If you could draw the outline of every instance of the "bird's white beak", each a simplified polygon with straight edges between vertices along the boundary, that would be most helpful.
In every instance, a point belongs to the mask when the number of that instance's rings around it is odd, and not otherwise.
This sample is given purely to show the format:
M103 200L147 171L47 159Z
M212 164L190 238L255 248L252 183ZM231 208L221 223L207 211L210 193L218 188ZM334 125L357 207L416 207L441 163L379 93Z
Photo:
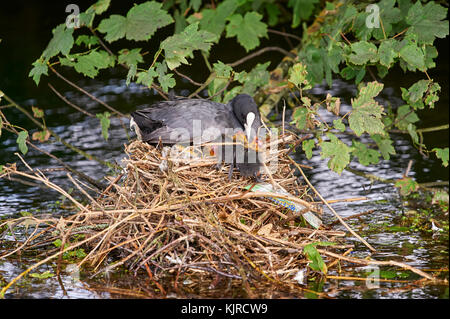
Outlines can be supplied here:
M255 119L255 115L253 112L249 112L247 115L246 122L244 125L246 133L247 139L250 143L250 137L252 125Z

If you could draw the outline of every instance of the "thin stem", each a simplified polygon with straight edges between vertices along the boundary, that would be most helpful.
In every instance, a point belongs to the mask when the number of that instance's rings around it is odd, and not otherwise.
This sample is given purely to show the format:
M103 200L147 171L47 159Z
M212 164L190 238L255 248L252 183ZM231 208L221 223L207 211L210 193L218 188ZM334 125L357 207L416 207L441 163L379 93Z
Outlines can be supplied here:
M80 112L90 117L91 117L95 118L96 116L81 108L73 103L69 101L63 96L49 83L48 84L48 85L53 92L61 99L67 104Z
M36 125L40 128L44 130L45 129L53 136L54 136L56 140L64 145L70 149L80 154L86 158L90 160L94 160L103 165L109 167L114 167L121 168L116 165L103 160L93 155L86 152L71 144L67 142L52 130L50 128L46 128L43 124L38 121L30 114L29 114L27 110L22 107L15 102L5 94L3 97L12 104L27 117Z
M299 41L301 41L303 40L299 37L293 34L288 33L272 29L267 29L268 32L271 33L285 36L286 37L290 37L295 39Z
M126 115L115 109L106 103L99 99L82 88L78 86L63 76L58 72L51 66L49 66L52 72L54 73L60 78L73 87L86 95L91 98L91 99L104 106L111 111L123 117L126 117Z
M294 59L294 58L298 57L293 53L288 51L282 48L272 46L274 47L266 47L259 50L236 61L232 63L227 64L232 67L235 67L249 60L266 52L273 51L277 51L281 53Z

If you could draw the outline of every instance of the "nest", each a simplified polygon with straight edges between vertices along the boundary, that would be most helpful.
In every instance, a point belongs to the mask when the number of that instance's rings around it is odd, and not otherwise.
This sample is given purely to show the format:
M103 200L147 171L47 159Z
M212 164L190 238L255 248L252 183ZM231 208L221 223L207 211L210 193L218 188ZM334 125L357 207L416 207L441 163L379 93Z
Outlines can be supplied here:
M238 171L234 172L230 182L228 175L228 167L217 168L216 160L210 156L204 156L205 151L190 147L171 152L167 149L136 141L126 146L125 151L128 156L123 160L125 172L111 183L106 190L87 211L78 213L84 225L108 225L102 236L90 242L91 250L86 259L95 265L100 265L107 255L115 254L121 260L113 266L125 263L129 270L152 269L152 276L164 275L171 271L214 274L242 280L269 279L279 282L291 282L296 273L305 267L307 261L303 254L303 248L310 243L336 240L336 236L344 236L343 232L312 228L302 217L305 212L321 215L321 206L315 203L307 186L301 185L287 154L293 150L289 147L298 141L296 135L286 135L274 142L276 151L265 155L263 182L285 190L290 195L276 195L272 193L251 191L257 182L251 179L240 177ZM280 205L279 198L293 200L305 208L301 211L294 211ZM268 165L275 155L278 160L276 165ZM189 162L184 158L189 153Z
M94 199L71 175L67 174L76 187L92 202L85 206L51 181L40 170L34 170L18 155L32 173L19 171L14 164L3 168L3 176L17 175L39 181L68 198L80 210L68 217L40 219L34 216L26 216L2 223L0 228L11 229L19 224L35 225L34 230L20 245L1 257L37 247L52 247L45 258L23 272L2 289L0 295L22 276L34 268L56 257L61 261L64 253L83 247L87 253L77 265L88 263L100 274L122 265L135 273L143 269L163 294L174 281L160 280L169 275L175 275L175 286L180 277L191 276L194 286L208 287L220 278L227 278L247 291L245 296L254 296L252 288L261 287L267 291L267 285L277 284L279 288L299 289L294 283L301 282L308 263L315 262L314 268L323 272L340 260L363 265L371 264L395 266L410 270L429 280L436 280L422 271L395 261L378 261L353 258L345 256L351 249L341 255L337 250L350 248L354 245L342 243L345 232L331 230L323 225L309 226L307 214L321 215L322 207L315 202L310 189L300 183L291 164L300 167L288 155L300 142L297 136L288 133L273 141L267 141L267 145L276 145L263 153L264 183L273 189L254 190L262 182L242 177L236 171L230 182L227 167L217 168L216 160L203 148L163 148L136 141L125 146L124 171L111 181L101 195ZM312 244L317 252L334 260L326 266L317 262L319 257L310 256ZM61 239L60 248L53 248L55 239ZM276 156L277 165L269 165ZM45 229L38 232L41 225L46 225Z
M86 249L87 254L78 264L88 263L101 273L122 265L135 272L144 269L163 292L165 288L159 285L158 280L168 274L198 275L236 279L238 283L246 282L247 287L263 282L294 283L295 274L306 268L308 261L302 249L308 244L335 241L344 236L344 232L311 227L303 217L307 212L321 216L322 208L314 200L308 187L301 184L288 155L299 142L298 137L293 134L287 134L274 141L268 141L266 145L271 145L264 154L262 182L276 189L284 189L282 194L254 190L255 185L262 183L249 178L241 177L236 169L230 182L227 165L218 169L216 161L204 148L163 148L136 141L125 146L126 157L123 161L124 172L112 180L101 195L94 199L68 174L75 186L92 201L89 205L83 205L50 181L41 173L30 175L16 170L15 166L7 168L7 173L22 175L39 180L48 186L58 191L75 203L80 211L68 217L59 219L48 229L46 242L59 238L69 246L64 251L72 250L80 246ZM304 208L296 211L279 204L285 199ZM344 248L346 245L336 245L328 249ZM269 165L276 156L277 165ZM60 247L54 257L63 252ZM207 279L196 281L202 285Z

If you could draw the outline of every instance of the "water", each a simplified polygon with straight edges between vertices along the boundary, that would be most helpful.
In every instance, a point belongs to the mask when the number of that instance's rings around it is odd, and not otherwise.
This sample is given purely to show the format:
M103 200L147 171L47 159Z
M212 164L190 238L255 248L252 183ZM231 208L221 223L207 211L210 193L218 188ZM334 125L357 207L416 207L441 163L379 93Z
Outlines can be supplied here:
M53 77L43 79L38 89L27 75L31 64L45 48L52 27L61 22L46 19L36 7L34 13L44 19L40 30L14 29L10 26L0 25L7 35L0 45L0 61L11 61L0 65L0 74L5 75L0 80L0 88L22 106L29 108L33 105L45 109L46 124L68 142L102 159L119 163L123 155L123 144L129 142L121 122L128 128L128 119L112 118L108 142L102 138L99 119L89 117L76 111L57 98L46 85L47 81L52 83L67 99L92 113L105 112L104 108L84 95ZM300 163L312 166L313 170L304 170L311 182L326 199L341 199L365 196L365 201L336 203L332 206L343 217L370 210L375 211L349 223L356 231L367 230L368 225L375 226L384 224L395 225L404 210L403 202L395 188L381 183L372 183L366 179L345 171L340 176L328 169L326 160L321 159L318 151L314 150L312 159L308 161L302 153L296 153L296 160ZM378 250L372 257L378 260L392 259L406 262L415 267L429 269L448 267L448 242L441 242L419 232L389 232L384 230L369 232L365 239ZM65 272L59 277L45 280L27 279L8 291L7 298L109 298L128 295L112 293L99 288L116 286L124 288L133 288L140 281L121 274L113 274L109 277L93 279L81 276L81 282ZM351 162L351 167L389 179L401 178L410 159L413 163L409 176L416 178L418 182L448 181L448 173L434 157L424 158L411 144L410 138L405 135L393 135L397 155L390 161L381 160L376 166L365 167L355 162ZM83 79L68 70L64 70L64 74L93 95L125 113L132 111L138 106L160 100L156 94L137 85L125 86L125 73L119 70L103 73L99 80ZM61 210L55 203L59 196L56 192L43 188L0 179L0 217L13 217L24 211L60 216ZM359 282L329 280L321 289L336 298L448 298L448 287L436 286L419 287L412 289L401 289L402 285L393 283L382 284L380 289L368 290ZM442 87L442 94L434 112L424 112L420 115L423 120L417 127L427 127L448 123L448 61L444 59L448 54L448 45L441 42L437 64L440 68L430 72L430 76L436 78ZM89 161L55 141L38 145L43 149L54 154L73 167L98 180L102 179L110 171L94 161ZM403 87L408 87L415 81L414 77L404 78L402 71L398 70L383 81L386 85L379 99L381 104L401 105L399 89L394 89L400 80ZM354 85L336 79L331 90L325 86L317 86L312 92L322 97L328 93L343 97L342 111L348 110L350 99L357 92ZM9 281L30 265L35 257L23 256L0 261L0 280ZM0 141L0 163L19 162L13 153L18 151L15 137L4 131ZM30 165L44 171L58 166L57 162L30 148L25 158ZM448 136L439 132L427 134L424 139L430 148L448 146ZM65 188L73 187L66 177L66 171L46 171L47 176L55 183ZM3 111L11 120L29 129L33 125L22 115L11 108ZM367 257L367 249L354 238L349 237L349 242L356 244L354 256ZM33 16L28 9L13 11L19 23ZM177 93L185 95L193 89L187 82ZM330 212L325 210L324 221L328 223L336 220ZM53 264L40 267L37 271L41 273L46 270L56 271ZM29 41L29 50L21 50L20 41ZM221 296L221 291L210 291L207 296ZM351 139L343 137L343 141L350 145ZM324 111L321 116L328 119L328 114ZM354 270L362 271L362 267L355 267ZM19 163L20 170L25 168Z

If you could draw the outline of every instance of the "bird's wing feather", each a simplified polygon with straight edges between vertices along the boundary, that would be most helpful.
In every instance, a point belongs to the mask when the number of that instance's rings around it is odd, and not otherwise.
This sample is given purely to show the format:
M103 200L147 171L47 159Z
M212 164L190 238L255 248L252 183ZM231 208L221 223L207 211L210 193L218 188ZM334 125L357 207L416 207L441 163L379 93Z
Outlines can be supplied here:
M238 128L242 129L241 125L237 120L229 106L222 104L204 100L179 100L177 101L167 101L157 103L150 108L135 112L145 120L137 121L134 115L133 118L141 130L143 140L149 142L157 142L161 139L162 143L180 143L192 141L199 134L203 134L202 142L208 142L216 139L218 135L225 134L225 128L233 129Z

